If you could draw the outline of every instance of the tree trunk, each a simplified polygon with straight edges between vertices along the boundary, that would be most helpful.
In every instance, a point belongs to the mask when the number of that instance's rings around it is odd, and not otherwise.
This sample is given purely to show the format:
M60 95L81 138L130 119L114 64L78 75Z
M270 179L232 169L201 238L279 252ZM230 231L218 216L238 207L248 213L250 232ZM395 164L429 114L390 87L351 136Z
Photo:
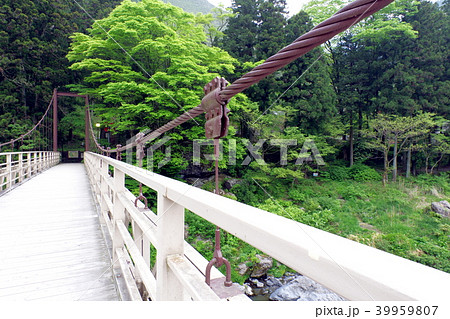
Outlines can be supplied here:
M444 157L444 153L441 153L441 155L437 162L435 162L434 166L433 164L430 170L430 174L432 175L434 170L438 165L443 158Z
M396 135L394 140L393 163L393 169L392 173L393 177L393 182L396 182L397 178L397 168L398 148L398 140Z
M386 184L388 181L388 150L384 150L384 164L383 181L383 186L386 186Z
M408 149L407 153L406 168L406 178L410 178L411 174L411 145Z
M350 123L349 142L349 166L352 167L354 163L354 136L353 119L353 115L351 112Z

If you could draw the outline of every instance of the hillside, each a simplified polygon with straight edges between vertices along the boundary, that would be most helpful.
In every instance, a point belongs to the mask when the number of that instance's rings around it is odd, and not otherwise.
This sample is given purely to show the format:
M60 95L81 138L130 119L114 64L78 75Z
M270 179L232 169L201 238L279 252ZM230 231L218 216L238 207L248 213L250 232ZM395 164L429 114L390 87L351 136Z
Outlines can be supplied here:
M179 7L188 12L195 13L201 13L205 14L209 13L214 6L206 0L163 0L164 2L173 4L174 5Z

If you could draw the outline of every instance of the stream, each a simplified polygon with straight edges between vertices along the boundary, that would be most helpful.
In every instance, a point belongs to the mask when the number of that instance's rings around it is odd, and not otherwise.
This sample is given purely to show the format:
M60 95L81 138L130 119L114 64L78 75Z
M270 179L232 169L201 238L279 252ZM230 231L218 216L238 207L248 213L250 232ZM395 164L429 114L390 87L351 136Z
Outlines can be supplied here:
M291 273L286 273L282 278L276 278L270 275L266 275L258 278L249 278L244 284L246 294L254 301L344 301L345 299L309 278L299 274Z

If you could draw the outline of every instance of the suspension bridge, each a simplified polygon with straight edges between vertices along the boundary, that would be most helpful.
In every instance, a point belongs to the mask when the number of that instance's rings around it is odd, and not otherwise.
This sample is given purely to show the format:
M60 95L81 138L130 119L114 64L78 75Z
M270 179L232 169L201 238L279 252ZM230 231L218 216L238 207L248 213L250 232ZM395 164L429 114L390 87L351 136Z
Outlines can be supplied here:
M128 144L111 149L100 145L93 131L88 96L55 91L44 115L33 129L0 146L9 148L13 151L0 153L0 300L218 300L249 301L237 284L231 282L229 262L222 255L220 248L220 228L232 234L298 272L318 282L348 300L443 300L446 296L444 289L450 285L450 275L443 272L244 204L218 195L217 177L215 194L151 172L141 167L146 143L177 126L202 114L206 117L205 136L215 141L216 173L218 177L217 152L219 139L226 136L229 122L227 104L232 97L346 29L389 4L392 0L356 0L229 86L225 79L217 78L204 87L205 95L200 105L147 135L139 134ZM61 155L58 151L57 121L58 101L59 96L81 97L86 101L86 116L84 164L61 164ZM217 226L214 256L210 262L184 240L186 209ZM157 212L150 210L141 191L137 198L125 185L127 176L157 192ZM38 142L39 150L19 151L24 140L35 135L48 137ZM136 149L138 167L121 161L121 153ZM99 153L89 151L92 140ZM226 265L226 276L216 269Z

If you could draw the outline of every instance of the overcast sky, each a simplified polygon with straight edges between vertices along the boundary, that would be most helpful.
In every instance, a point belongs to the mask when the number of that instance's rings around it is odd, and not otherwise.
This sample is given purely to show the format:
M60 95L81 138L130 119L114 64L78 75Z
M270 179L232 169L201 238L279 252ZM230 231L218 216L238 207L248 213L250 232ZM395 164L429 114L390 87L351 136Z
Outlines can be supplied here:
M291 16L296 13L300 11L300 10L304 4L309 2L311 0L287 0L287 2L289 14ZM231 0L208 0L211 4L217 5L220 3L222 3L227 7L231 6ZM431 0L432 2L436 2L438 0Z
M310 0L287 0L288 8L290 15L292 15L298 12L304 4L308 2ZM211 3L215 5L218 5L219 3L223 3L226 7L231 6L231 0L207 0Z

